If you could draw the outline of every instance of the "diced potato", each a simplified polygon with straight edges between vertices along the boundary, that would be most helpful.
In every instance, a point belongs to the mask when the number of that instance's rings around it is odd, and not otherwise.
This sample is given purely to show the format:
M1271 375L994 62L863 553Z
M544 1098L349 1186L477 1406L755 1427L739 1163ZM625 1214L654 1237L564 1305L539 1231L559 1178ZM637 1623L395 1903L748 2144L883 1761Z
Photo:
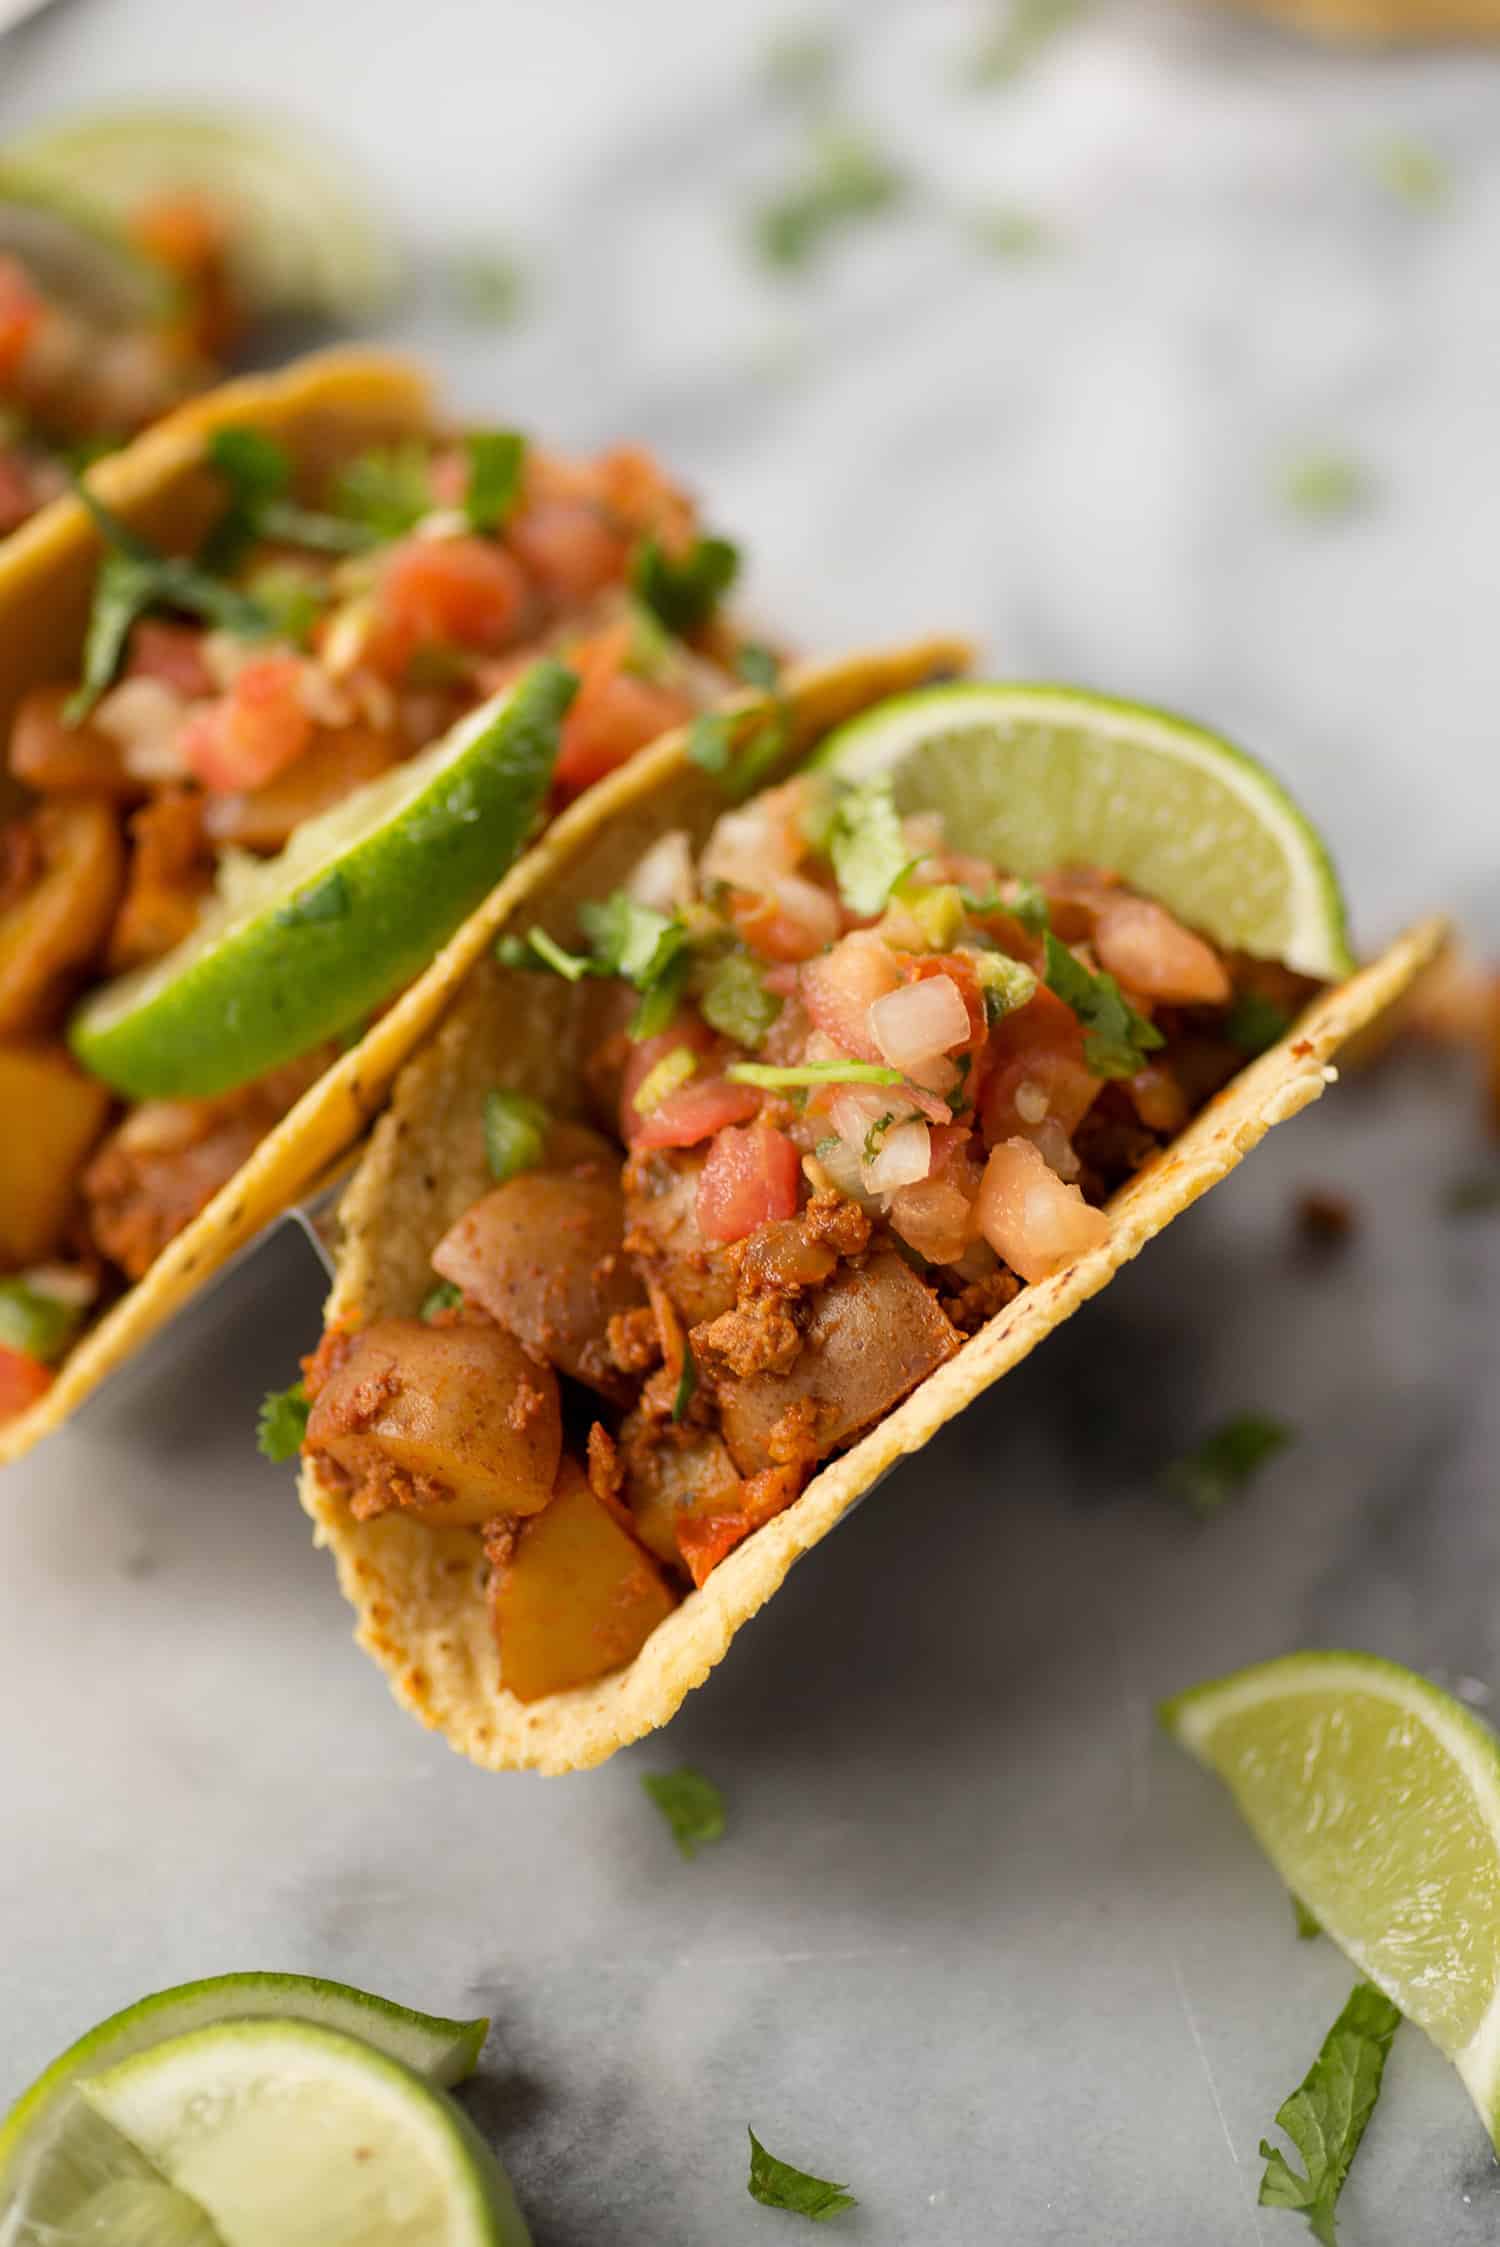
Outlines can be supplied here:
M309 1457L328 1461L351 1486L351 1510L363 1519L401 1505L444 1525L479 1525L499 1515L531 1515L549 1502L561 1452L560 1402L554 1373L530 1359L512 1336L489 1324L431 1326L418 1319L386 1319L359 1332L318 1392L309 1417L305 1447Z
M679 1532L685 1523L699 1524L739 1514L743 1485L721 1438L713 1432L691 1427L648 1430L655 1440L644 1441L649 1425L641 1413L629 1414L620 1431L620 1450L625 1466L625 1495L640 1539L659 1558L677 1568L684 1564Z
M9 757L12 773L40 794L107 796L125 804L138 802L148 793L145 784L129 772L122 744L104 729L86 720L70 726L62 715L71 690L57 685L33 689L21 701L12 724Z
M44 1028L69 978L91 961L103 945L123 886L125 853L115 809L99 798L58 798L44 803L28 817L38 860L38 873L0 913L0 1036Z
M930 1292L900 1256L887 1251L844 1270L815 1296L802 1352L787 1372L721 1373L714 1379L722 1430L736 1468L747 1476L788 1461L787 1439L791 1438L795 1455L811 1462L842 1446L882 1416L958 1348L960 1337ZM789 1422L774 1450L772 1438L793 1407L802 1407L798 1423Z
M602 1163L597 1167L526 1171L491 1191L465 1213L432 1254L433 1268L556 1368L608 1395L620 1392L620 1377L605 1345L609 1318L645 1302L642 1285L623 1249L623 1201L617 1165Z
M564 1458L551 1504L520 1526L508 1558L498 1563L491 1580L491 1614L499 1641L502 1684L525 1702L592 1681L630 1662L677 1602L655 1562L597 1497L576 1462Z
M112 1096L106 1087L81 1072L61 1046L0 1042L0 1263L0 1269L18 1269L46 1260L58 1251L78 1187L80 1171L109 1114Z

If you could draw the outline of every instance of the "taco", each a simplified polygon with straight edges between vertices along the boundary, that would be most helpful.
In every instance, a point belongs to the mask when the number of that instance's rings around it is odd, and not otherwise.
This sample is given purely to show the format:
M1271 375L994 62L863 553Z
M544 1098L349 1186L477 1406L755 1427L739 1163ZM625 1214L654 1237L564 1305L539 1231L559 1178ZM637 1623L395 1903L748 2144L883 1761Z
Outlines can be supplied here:
M512 872L491 901L501 940L456 989L443 1026L406 1065L344 1199L324 1338L305 1366L302 1498L396 1699L481 1767L588 1767L667 1720L805 1552L883 1475L1010 1368L1278 1123L1321 1094L1340 1043L1393 999L1443 939L1434 922L1347 977L1341 913L1326 856L1269 775L1185 724L1060 691L959 686L878 701L893 679L871 665L862 722L810 695L772 744L753 715L719 727L716 756L667 741L611 781ZM1280 960L1243 947L1274 925L1275 852L1288 875ZM1212 795L1197 858L1184 839L1202 788ZM1113 835L1129 868L1077 861Z
M604 774L708 705L745 691L735 671L770 659L738 642L719 610L737 558L726 541L700 536L693 504L639 448L568 461L503 430L457 431L443 423L420 376L385 359L354 353L314 358L276 377L230 385L181 409L0 545L0 1109L8 1119L0 1172L0 1460L33 1442L356 1138L477 942L455 934L531 834Z

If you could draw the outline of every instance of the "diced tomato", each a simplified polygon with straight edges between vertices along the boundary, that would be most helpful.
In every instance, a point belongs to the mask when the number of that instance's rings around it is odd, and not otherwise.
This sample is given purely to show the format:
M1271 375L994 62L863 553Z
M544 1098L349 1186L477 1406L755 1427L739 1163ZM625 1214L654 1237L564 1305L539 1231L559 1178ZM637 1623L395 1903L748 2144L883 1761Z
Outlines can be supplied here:
M762 894L733 893L730 903L731 918L741 939L763 958L786 965L810 960L837 936L840 924L837 900L817 885L792 874L776 877L773 889Z
M554 774L554 791L564 801L572 798L627 761L642 748L691 715L693 704L684 693L638 676L626 668L630 647L630 628L624 624L570 651L569 659L579 675L580 686L563 722L560 750Z
M593 469L593 479L600 501L610 516L637 534L648 533L658 538L671 553L690 546L695 528L692 504L670 481L651 453L638 445L618 445L600 456Z
M881 938L861 930L845 937L825 955L808 961L800 973L801 998L812 1023L844 1053L865 1061L878 1062L882 1059L866 1024L870 1003L898 987L903 977L895 954Z
M504 648L517 631L527 607L527 589L523 572L514 557L497 544L477 537L409 539L394 546L386 560L378 593L379 631L371 647L371 662L390 675L398 675L418 647L448 645L494 653Z
M18 1415L44 1395L55 1377L53 1370L31 1355L0 1345L0 1422Z
M718 1131L697 1184L697 1220L703 1240L723 1245L745 1237L767 1221L791 1217L796 1213L802 1161L794 1142L772 1126L759 1122L743 1128L732 1125Z
M1110 1223L1104 1212L1087 1203L1077 1187L1058 1178L1031 1141L1014 1137L992 1149L979 1190L976 1211L980 1231L1002 1259L1027 1283L1042 1280L1083 1253L1102 1245L1109 1235Z
M543 499L525 507L508 525L507 542L531 579L550 600L562 606L583 603L623 578L629 555L629 542L593 505L582 501Z
M203 632L197 627L144 617L132 631L126 669L127 676L155 678L188 700L213 695L217 684L202 655Z
M315 728L300 696L301 659L287 655L268 655L248 663L237 675L229 692L212 706L187 720L178 742L183 761L207 789L221 791L257 789L297 759L310 744Z
M1206 941L1187 929L1162 906L1148 899L1124 896L1111 900L1099 914L1095 942L1101 965L1127 988L1148 1000L1181 1004L1223 1004L1230 996L1230 980L1220 956Z
M985 1145L1018 1137L1029 1138L1044 1114L1069 1135L1079 1124L1098 1093L1101 1081L1085 1064L1083 1031L1075 1014L1044 984L1026 1005L1005 1016L990 1032L988 1070L980 1105ZM1016 1095L1024 1087L1035 1087L1046 1103L1039 1116L1017 1107ZM1028 1093L1026 1107L1037 1104Z
M0 256L0 380L15 372L31 338L45 314L45 305L19 260L12 256Z
M743 1123L758 1113L761 1096L751 1087L734 1083L721 1076L707 1075L690 1080L645 1115L626 1119L626 1137L636 1149L688 1147L702 1142L727 1126Z

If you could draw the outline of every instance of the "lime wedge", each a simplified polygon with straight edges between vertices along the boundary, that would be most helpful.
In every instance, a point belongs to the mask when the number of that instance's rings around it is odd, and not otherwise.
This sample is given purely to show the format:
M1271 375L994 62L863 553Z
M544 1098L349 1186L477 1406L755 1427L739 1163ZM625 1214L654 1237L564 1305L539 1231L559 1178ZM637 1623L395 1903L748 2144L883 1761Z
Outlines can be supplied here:
M302 826L279 855L264 861L236 856L221 863L219 887L191 937L164 958L99 989L76 1011L68 1031L76 1055L96 1076L135 1098L207 1096L253 1079L347 1028L422 969L506 870L530 833L551 775L561 718L577 684L571 671L551 661L536 664L504 693L465 718L439 742Z
M473 2072L489 2025L485 2019L458 2020L424 2014L364 1991L320 1978L273 1972L227 1974L159 1991L109 2017L64 2051L20 2098L0 2128L0 2247L13 2247L5 2213L19 2204L70 2208L78 2225L105 2190L117 2229L78 2230L78 2239L133 2239L121 2213L137 2183L144 2188L138 2205L149 2215L152 2195L167 2191L143 2161L130 2168L114 2139L76 2093L79 2080L189 2032L228 2021L270 2017L311 2023L356 2036L438 2085L453 2085ZM163 2225L160 2238L175 2245L177 2235ZM158 2234L146 2229L140 2237L155 2243ZM183 2232L183 2247L196 2239L191 2230Z
M232 223L231 259L244 300L259 314L296 312L345 319L366 313L391 292L398 274L394 250L337 160L282 123L153 107L105 113L24 134L7 144L7 158L37 185L70 195L124 224L141 205L163 195L198 193L228 214Z
M1343 901L1325 846L1278 781L1244 752L1181 717L1066 687L959 682L892 699L834 732L816 760L854 781L890 775L901 811L941 811L954 847L989 858L1009 873L1031 878L1074 863L1108 868L1220 943L1331 981L1351 971Z
M300 2020L233 2020L173 2038L83 2080L79 2096L98 2122L95 2168L115 2154L121 2174L102 2184L91 2179L76 2205L54 2193L46 2209L33 2191L13 2218L14 2247L49 2247L55 2236L87 2238L77 2227L110 2191L133 2214L153 2183L175 2195L166 2207L184 2240L222 2241L225 2247L529 2247L529 2236L503 2172L456 2104L406 2067L355 2036Z
M46 294L85 313L106 326L129 326L161 318L171 306L173 291L162 272L134 248L107 217L89 208L74 196L5 164L0 166L0 254L16 256Z
M1454 1699L1399 1665L1360 1653L1299 1653L1194 1688L1163 1706L1165 1728L1227 1783L1259 1842L1286 1884L1360 1969L1454 2061L1491 2136L1500 2144L1500 1742Z

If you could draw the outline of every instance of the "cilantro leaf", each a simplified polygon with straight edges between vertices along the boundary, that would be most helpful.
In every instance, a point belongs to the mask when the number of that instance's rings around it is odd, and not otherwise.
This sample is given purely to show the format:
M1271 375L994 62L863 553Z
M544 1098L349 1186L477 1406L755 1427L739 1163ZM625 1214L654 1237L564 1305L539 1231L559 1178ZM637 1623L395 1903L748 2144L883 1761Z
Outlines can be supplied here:
M519 316L527 295L527 275L520 261L505 248L469 248L449 261L447 279L457 313L470 325L497 328L511 325Z
M214 431L208 443L208 461L229 487L231 505L205 548L204 561L220 571L233 568L252 539L263 538L325 552L346 553L362 551L374 541L368 528L338 516L304 508L287 498L294 472L288 450L263 432L250 427L234 426Z
M415 439L399 445L371 449L347 462L334 482L334 503L338 513L383 540L403 536L433 506L427 446Z
M1168 1465L1161 1477L1166 1488L1202 1519L1218 1512L1268 1459L1295 1440L1292 1427L1261 1413L1247 1412L1230 1417L1191 1452Z
M458 1307L462 1300L462 1290L451 1281L439 1281L425 1294L419 1307L419 1316L425 1321L431 1321L440 1311Z
M978 87L1007 83L1022 75L1050 43L1081 13L1085 0L1008 0L1006 7L993 10L995 20L970 61L969 76Z
M498 1185L541 1163L549 1124L548 1112L540 1101L515 1091L496 1089L486 1094L483 1109L483 1126L486 1156L492 1177Z
M463 509L471 527L480 532L499 530L509 518L519 501L526 449L526 438L516 431L471 431L464 440L470 468Z
M748 952L738 948L717 959L708 970L698 994L699 1010L710 1026L741 1045L753 1049L759 1046L781 1011L783 1001L767 989L762 976Z
M876 216L898 202L907 185L901 173L867 134L845 128L830 128L817 135L808 167L782 190L765 201L753 216L753 243L766 263L789 272L806 266L842 228Z
M303 1382L299 1379L282 1392L268 1392L262 1403L257 1421L257 1445L262 1454L274 1463L284 1463L296 1456L305 1435L310 1409Z
M1389 1999L1367 1982L1357 1983L1303 2081L1277 2111L1276 2122L1300 2153L1307 2174L1298 2174L1281 2151L1263 2139L1259 2149L1267 2164L1259 2192L1260 2205L1302 2211L1321 2247L1336 2247L1336 2203L1380 2092L1386 2058L1402 2016Z
M719 537L700 538L682 557L669 556L656 539L646 538L636 548L629 568L632 591L669 631L688 638L708 621L715 607L734 582L740 567L739 551L731 542Z
M671 1418L674 1423L682 1422L698 1386L696 1361L689 1340L684 1338L682 1367L672 1407ZM704 1838L717 1838L716 1834Z
M641 1783L646 1794L665 1817L680 1853L691 1861L699 1848L722 1838L725 1827L724 1801L720 1788L692 1767L683 1766L670 1773L643 1775Z
M742 644L735 655L735 671L745 683L768 692L774 692L779 685L781 662L775 651L763 643L750 641Z
M1043 935L1050 927L1050 907L1046 895L1035 882L1023 881L1018 886L1017 896L1007 904L1002 901L1003 907L1032 935Z
M814 2221L825 2221L857 2203L845 2186L815 2177L769 2154L751 2129L748 2133L751 2147L748 2189L751 2197L763 2205L800 2214Z
M889 779L853 784L840 792L835 807L828 847L841 899L850 911L865 919L882 913L892 890L914 862L904 838Z
M1457 1178L1448 1185L1443 1198L1445 1211L1450 1215L1459 1216L1488 1214L1500 1209L1500 1173L1491 1174L1478 1172L1470 1176Z
M629 1035L639 1041L666 1028L676 1013L690 964L687 933L682 924L634 900L625 891L617 891L601 902L583 904L579 917L592 949L595 973L617 975L630 982L642 996Z
M1277 1042L1291 1025L1292 1016L1284 1007L1255 989L1244 989L1235 994L1225 1022L1226 1034L1232 1043L1251 1055L1259 1054Z
M1047 928L1043 933L1046 984L1077 1016L1085 1031L1084 1050L1086 1064L1095 1075L1108 1078L1131 1077L1142 1067L1145 1054L1164 1045L1163 1034L1125 1000L1116 979L1104 972L1093 973Z

